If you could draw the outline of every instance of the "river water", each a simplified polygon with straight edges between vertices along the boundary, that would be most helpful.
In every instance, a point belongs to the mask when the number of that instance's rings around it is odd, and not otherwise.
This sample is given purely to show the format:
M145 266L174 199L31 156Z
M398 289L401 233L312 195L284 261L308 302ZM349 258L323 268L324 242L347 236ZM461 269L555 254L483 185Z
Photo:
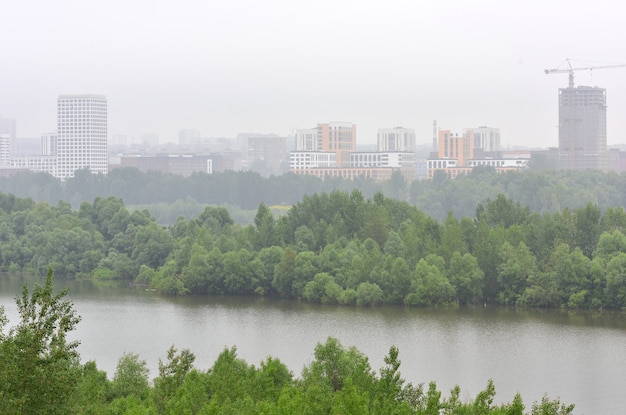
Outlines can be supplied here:
M510 402L519 391L529 412L532 401L539 401L544 394L576 405L575 414L598 414L623 413L626 406L626 316L615 313L568 313L557 311L515 310L492 308L425 309L397 307L358 308L314 305L275 299L239 297L165 297L143 289L96 285L89 282L59 283L71 289L69 296L82 320L72 337L81 341L79 350L83 361L93 360L112 378L119 358L126 352L136 353L148 363L152 377L156 376L159 359L164 359L169 346L190 349L196 356L196 368L209 369L224 347L236 346L238 355L249 363L257 365L268 356L279 358L298 376L304 366L312 362L314 346L332 336L338 338L344 346L355 346L369 358L372 369L378 372L391 345L399 347L402 377L413 384L435 382L446 398L454 385L461 386L461 399L471 399L486 386L488 379L493 379L496 389L496 402ZM18 321L14 297L19 293L22 281L14 277L0 276L0 301L12 325Z

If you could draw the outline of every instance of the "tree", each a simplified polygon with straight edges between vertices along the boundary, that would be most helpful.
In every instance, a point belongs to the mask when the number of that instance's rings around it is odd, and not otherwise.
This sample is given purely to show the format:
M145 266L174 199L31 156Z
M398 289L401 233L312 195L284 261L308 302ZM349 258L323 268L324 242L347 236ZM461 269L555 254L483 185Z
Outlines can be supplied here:
M460 252L455 252L451 258L448 270L448 278L450 282L456 290L456 294L458 301L462 304L474 304L478 302L482 299L482 293L484 272L479 267L475 257L468 253L461 256Z
M75 312L72 302L66 299L67 289L55 294L53 288L53 274L50 268L44 285L35 285L31 293L25 284L21 296L16 299L21 322L15 327L10 329L7 335L0 335L0 414L62 414L69 413L72 406L71 399L77 387L81 371L77 349L79 341L67 342L66 335L74 329L81 319ZM0 313L0 333L6 323L3 313Z
M159 377L154 380L154 398L157 409L160 413L165 413L165 408L168 402L175 396L177 391L183 384L187 375L193 368L193 363L196 356L187 349L182 350L179 354L173 345L167 352L167 362L163 363L159 358Z
M498 267L498 281L502 288L498 296L498 301L503 305L514 305L526 287L528 278L537 271L536 262L535 258L523 242L516 247L512 246L509 242L505 242L501 249L500 256L505 259Z
M139 358L139 355L132 353L125 353L118 361L112 384L112 394L114 398L122 398L132 395L140 399L144 399L148 396L149 390L149 385L148 378L149 372L146 361Z
M441 305L445 305L453 301L454 295L454 289L443 273L442 269L435 264L438 262L443 262L443 258L435 257L430 262L425 259L421 259L416 266L415 272L412 280L409 294L404 299L405 304L418 306Z

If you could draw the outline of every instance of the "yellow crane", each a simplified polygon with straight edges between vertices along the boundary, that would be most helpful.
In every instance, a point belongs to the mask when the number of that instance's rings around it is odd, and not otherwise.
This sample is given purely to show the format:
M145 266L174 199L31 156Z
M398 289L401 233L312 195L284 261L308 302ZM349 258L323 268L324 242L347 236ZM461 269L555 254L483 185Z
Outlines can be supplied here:
M614 64L608 65L590 66L586 66L576 67L572 66L572 59L566 59L568 67L563 69L561 68L545 69L545 74L568 73L569 77L569 87L572 88L574 87L574 71L583 70L588 70L612 68L626 67L626 64Z

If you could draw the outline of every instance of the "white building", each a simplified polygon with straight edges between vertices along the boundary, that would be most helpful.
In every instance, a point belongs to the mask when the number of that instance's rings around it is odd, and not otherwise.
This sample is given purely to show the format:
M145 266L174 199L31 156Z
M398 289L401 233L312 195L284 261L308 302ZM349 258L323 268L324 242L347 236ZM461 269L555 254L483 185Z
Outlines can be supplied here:
M311 129L297 129L295 137L296 146L296 151L317 151L321 150L321 146L319 142L318 137L317 128L313 128Z
M39 172L43 172L48 173L56 177L58 177L56 173L57 159L55 155L48 155L46 156L35 156L13 157L9 160L9 166L12 168L16 168Z
M464 129L464 136L473 135L474 149L479 149L485 152L495 152L501 150L501 144L499 128L494 128L483 126L480 127Z
M416 152L416 139L415 130L401 127L397 127L390 129L379 129L377 137L378 147L379 152Z
M318 168L337 167L336 156L335 152L296 151L290 153L290 170L293 171L307 169Z
M378 168L382 167L403 168L415 168L416 157L414 152L357 152L350 155L350 167L372 167Z
M107 101L104 95L59 95L57 106L57 171L56 177L63 179L74 176L75 170L87 168L93 173L107 173L108 169L107 122Z
M57 133L46 133L41 136L41 154L45 156L56 156L57 152Z
M6 165L9 163L11 143L11 139L9 134L0 133L0 165Z

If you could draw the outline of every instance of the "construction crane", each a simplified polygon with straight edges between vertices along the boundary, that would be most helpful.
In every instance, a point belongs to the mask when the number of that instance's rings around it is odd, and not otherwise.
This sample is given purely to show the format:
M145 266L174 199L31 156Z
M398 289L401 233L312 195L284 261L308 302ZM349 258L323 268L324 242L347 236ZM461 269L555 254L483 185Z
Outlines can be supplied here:
M626 64L618 64L606 65L594 66L572 67L572 60L566 58L565 62L566 61L569 67L564 69L559 68L549 69L545 69L545 73L547 74L564 73L568 73L569 77L569 87L572 88L574 87L574 71L581 70L588 70L612 68L626 67Z

